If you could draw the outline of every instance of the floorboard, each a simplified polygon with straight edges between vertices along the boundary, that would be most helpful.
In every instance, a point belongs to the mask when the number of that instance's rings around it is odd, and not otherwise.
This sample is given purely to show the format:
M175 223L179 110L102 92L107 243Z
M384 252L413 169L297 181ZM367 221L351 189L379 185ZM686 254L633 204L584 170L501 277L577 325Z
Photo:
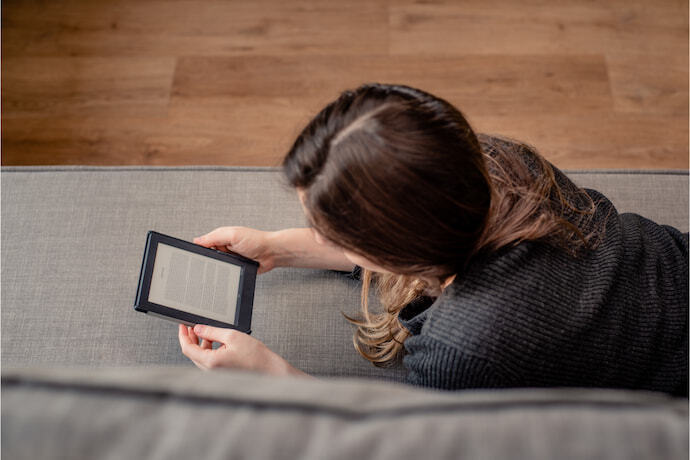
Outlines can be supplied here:
M566 169L631 168L688 169L688 2L675 0L466 0L462 1L412 0L322 2L314 0L281 1L155 0L73 0L58 2L3 1L2 18L2 165L48 165L71 164L106 165L277 165L311 117L343 90L368 82L400 83L422 88L457 105L477 131L502 134L531 143L559 167Z

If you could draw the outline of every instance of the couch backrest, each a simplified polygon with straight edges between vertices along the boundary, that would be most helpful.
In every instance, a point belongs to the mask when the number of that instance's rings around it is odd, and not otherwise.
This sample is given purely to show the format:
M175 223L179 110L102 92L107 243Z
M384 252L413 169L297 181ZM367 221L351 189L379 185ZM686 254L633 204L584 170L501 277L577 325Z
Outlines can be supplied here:
M354 379L309 379L217 371L201 376L197 369L148 368L135 370L103 369L16 369L2 373L2 457L9 459L141 459L145 458L268 459L452 459L456 458L530 460L563 459L687 460L688 456L688 400L655 393L588 389L525 389L446 392L425 390L411 386Z

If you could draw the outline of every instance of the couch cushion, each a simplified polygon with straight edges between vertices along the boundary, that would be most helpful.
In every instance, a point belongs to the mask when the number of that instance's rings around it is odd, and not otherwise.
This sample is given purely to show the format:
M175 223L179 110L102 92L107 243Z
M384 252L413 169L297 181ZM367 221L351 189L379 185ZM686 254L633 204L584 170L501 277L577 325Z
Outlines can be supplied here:
M2 366L63 365L106 366L126 366L190 364L179 350L176 325L132 311L132 307L147 230L154 230L188 240L223 225L241 225L271 230L305 224L296 194L283 183L279 170L265 168L197 167L6 167L2 169ZM404 369L376 369L356 353L352 345L352 328L338 311L354 314L359 309L359 284L338 273L318 270L280 269L258 277L252 328L254 335L301 370L320 375L348 375L400 380ZM572 172L570 177L583 186L593 186L608 194L622 211L634 211L688 231L688 173Z
M620 213L629 212L640 214L658 223L673 226L684 232L688 232L688 202L688 172L674 171L624 171L600 170L598 171L566 171L569 177L580 186L595 189L606 195L614 204Z
M2 457L15 459L216 458L256 458L345 459L360 458L401 459L441 458L526 459L579 458L634 459L688 459L688 402L650 393L570 389L448 392L426 391L399 384L350 379L303 380L225 371L206 373L193 369L129 369L12 370L3 372L2 399Z

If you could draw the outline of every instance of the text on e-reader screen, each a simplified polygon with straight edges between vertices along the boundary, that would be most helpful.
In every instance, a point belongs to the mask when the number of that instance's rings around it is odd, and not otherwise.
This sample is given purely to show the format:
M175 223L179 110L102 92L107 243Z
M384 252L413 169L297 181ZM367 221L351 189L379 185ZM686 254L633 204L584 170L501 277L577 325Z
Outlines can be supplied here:
M148 301L154 303L223 322L234 323L241 272L241 267L226 263L204 256L179 249L162 243L158 243Z

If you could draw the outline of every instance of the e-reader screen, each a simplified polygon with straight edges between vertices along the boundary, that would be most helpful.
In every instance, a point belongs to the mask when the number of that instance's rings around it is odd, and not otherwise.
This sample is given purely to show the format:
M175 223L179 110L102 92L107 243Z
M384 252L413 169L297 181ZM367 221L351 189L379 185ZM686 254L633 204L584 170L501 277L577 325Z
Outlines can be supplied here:
M162 243L158 243L148 298L149 302L155 303L220 321L230 323L234 323L238 299L238 292L240 284L241 267L196 254Z
M206 324L214 326L235 328L249 333L253 306L254 290L259 263L235 253L227 253L204 247L166 235L150 231L147 237L135 303L135 310L190 325L195 324Z

